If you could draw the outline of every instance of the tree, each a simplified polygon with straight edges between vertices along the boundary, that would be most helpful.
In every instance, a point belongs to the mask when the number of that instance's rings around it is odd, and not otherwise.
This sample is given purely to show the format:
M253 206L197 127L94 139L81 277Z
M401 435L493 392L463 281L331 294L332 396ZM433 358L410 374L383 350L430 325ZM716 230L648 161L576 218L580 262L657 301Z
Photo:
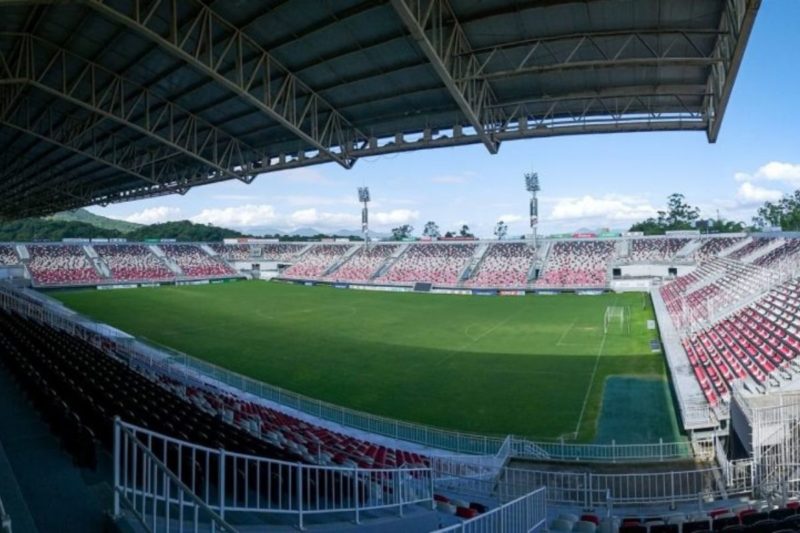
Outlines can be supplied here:
M700 212L699 208L688 205L683 194L674 193L668 197L668 211L666 214L666 222L670 229L676 230L683 229L691 229L696 221L700 217ZM658 213L661 217L661 212Z
M672 193L667 200L667 211L661 210L657 212L657 218L652 217L631 226L630 231L640 231L647 235L663 235L666 231L683 230L693 229L700 216L700 212L699 208L687 204L684 195L679 193Z
M394 228L391 230L394 240L401 241L409 238L414 229L411 225L405 224L404 225Z
M424 225L423 235L430 238L434 239L440 237L440 231L438 225L433 221L429 221Z
M759 227L764 227L771 226L780 227L785 231L796 231L800 230L800 188L793 193L785 196L776 202L767 202L757 210L757 216L753 218L754 224Z
M508 226L500 219L496 224L494 231L494 235L496 236L499 241L505 238L508 232Z
M446 238L452 238L456 236L454 232L448 230L444 236Z
M471 232L470 234L470 229L468 225L467 224L463 224L459 232L460 237L474 237L474 236Z

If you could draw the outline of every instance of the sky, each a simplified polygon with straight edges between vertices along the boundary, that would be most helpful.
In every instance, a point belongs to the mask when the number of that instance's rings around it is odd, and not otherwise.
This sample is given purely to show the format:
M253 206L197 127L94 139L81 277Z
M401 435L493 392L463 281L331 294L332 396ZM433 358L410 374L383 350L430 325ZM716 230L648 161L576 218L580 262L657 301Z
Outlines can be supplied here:
M567 136L506 142L494 156L481 145L439 149L360 159L350 171L333 164L261 175L249 185L232 181L195 188L183 196L168 196L89 209L97 214L144 224L185 219L252 232L263 227L287 231L304 226L327 231L360 229L360 211L356 191L359 186L370 186L370 229L383 233L401 224L411 224L419 234L427 221L435 221L443 233L467 223L478 236L491 237L496 222L502 218L509 226L509 235L528 233L528 195L524 187L524 173L533 170L539 173L541 188L539 204L541 234L558 233L584 228L626 229L663 208L670 193L683 193L690 204L700 206L702 215L749 222L758 207L800 187L800 0L763 0L716 143L708 144L705 132L639 133Z

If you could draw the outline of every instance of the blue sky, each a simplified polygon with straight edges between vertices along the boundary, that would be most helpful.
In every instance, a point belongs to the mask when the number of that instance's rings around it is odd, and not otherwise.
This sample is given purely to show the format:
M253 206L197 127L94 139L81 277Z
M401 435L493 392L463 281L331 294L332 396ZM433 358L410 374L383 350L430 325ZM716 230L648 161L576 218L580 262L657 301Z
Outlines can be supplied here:
M366 184L372 191L371 227L382 232L406 222L420 231L427 220L435 220L444 232L466 222L481 236L490 236L498 217L508 221L513 235L526 232L528 196L524 189L523 172L538 170L542 188L540 199L540 232L549 233L599 227L625 228L662 208L669 193L681 192L708 217L717 216L749 221L759 205L800 187L800 30L800 0L763 0L716 145L707 143L704 132L644 133L561 137L504 143L497 155L490 155L482 145L414 152L360 160L349 172L332 164L260 176L251 185L229 182L196 188L183 196L170 196L89 209L101 215L147 223L184 219L247 230L262 227L288 229L309 226L324 230L355 229L361 226L355 188Z

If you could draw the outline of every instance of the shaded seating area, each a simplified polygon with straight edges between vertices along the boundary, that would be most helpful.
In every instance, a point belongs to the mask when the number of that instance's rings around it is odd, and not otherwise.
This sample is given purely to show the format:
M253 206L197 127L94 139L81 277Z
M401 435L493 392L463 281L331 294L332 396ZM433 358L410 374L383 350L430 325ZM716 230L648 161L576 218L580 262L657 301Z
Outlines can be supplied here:
M198 278L219 277L232 276L237 274L232 267L217 257L213 257L208 254L198 246L189 244L161 244L160 247L169 259L173 260L180 268L185 276Z
M101 282L105 279L99 274L86 255L81 245L30 245L26 247L30 255L30 259L27 265L35 283L39 285L55 285L88 284Z
M93 245L94 250L109 268L113 279L119 281L156 281L174 278L175 274L146 246L137 244L110 244L108 245Z

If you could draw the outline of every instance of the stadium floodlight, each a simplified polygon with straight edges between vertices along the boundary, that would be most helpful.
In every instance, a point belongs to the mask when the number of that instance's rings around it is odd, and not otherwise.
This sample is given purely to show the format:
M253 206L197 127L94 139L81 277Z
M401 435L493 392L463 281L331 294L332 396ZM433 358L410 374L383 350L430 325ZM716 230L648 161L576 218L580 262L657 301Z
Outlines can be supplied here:
M364 236L365 249L368 249L369 245L368 215L368 204L370 200L370 193L368 187L358 187L358 197L360 202L363 203L362 214L362 232Z
M538 216L538 204L537 193L540 189L538 173L536 172L530 172L524 174L526 190L531 193L531 197L529 209L531 233L531 238L533 243L533 247L536 248Z
M525 176L526 190L529 192L534 193L540 190L538 173L536 172L525 173L524 178Z

